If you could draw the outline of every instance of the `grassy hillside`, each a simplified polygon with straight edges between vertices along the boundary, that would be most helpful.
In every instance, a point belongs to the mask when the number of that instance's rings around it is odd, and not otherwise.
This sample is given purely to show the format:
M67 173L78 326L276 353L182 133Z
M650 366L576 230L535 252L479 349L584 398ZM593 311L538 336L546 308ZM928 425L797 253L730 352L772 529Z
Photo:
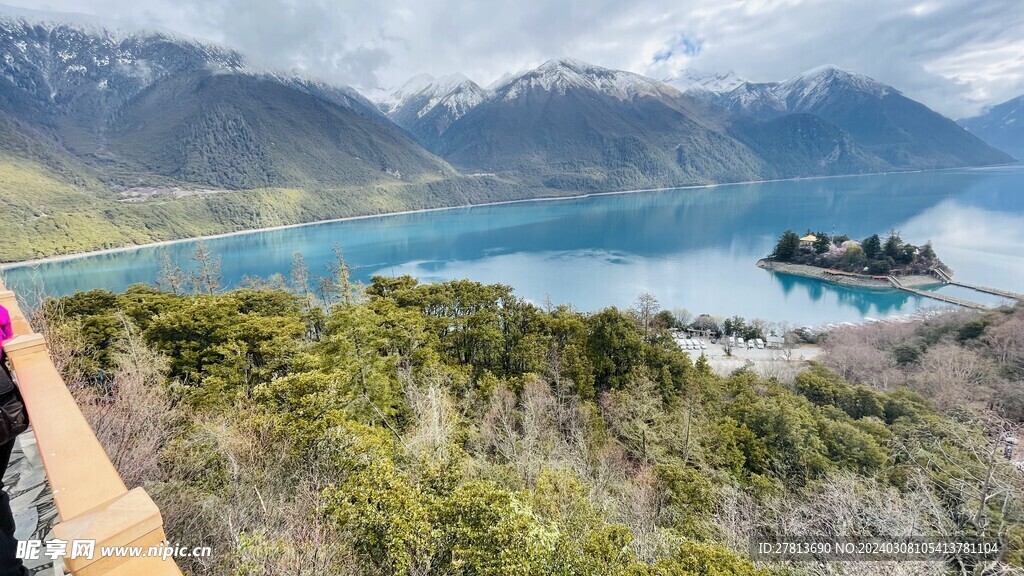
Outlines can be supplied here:
M6 240L0 244L0 263L189 237L308 222L332 218L517 199L554 193L497 177L441 177L426 173L409 182L390 178L374 183L343 186L268 187L195 193L163 185L163 191L137 202L100 181L94 168L62 152L42 138L0 119L0 207L5 215Z
M128 202L100 196L49 175L47 167L31 162L0 157L0 205L5 213L6 239L0 246L0 261L7 262L182 238L315 221L332 218L494 201L528 196L526 189L497 178L463 178L326 189L272 188L231 191L177 198L158 197L145 202Z

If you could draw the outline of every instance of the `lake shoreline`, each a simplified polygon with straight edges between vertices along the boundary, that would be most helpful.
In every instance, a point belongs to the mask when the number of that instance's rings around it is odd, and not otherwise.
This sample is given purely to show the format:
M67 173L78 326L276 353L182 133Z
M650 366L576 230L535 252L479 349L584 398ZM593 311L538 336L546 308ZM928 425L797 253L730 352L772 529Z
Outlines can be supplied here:
M862 289L883 290L896 290L887 280L878 280L873 278L826 275L823 268L807 265L782 262L776 262L766 259L757 260L757 267L774 272L811 278L834 284ZM899 277L900 282L905 286L919 289L929 286L942 285L941 281L929 276L917 275Z
M0 271L35 267L39 265L134 251L188 242L197 242L250 234L254 234L351 221L445 211L499 206L524 203L578 200L597 197L678 190L697 190L744 185L849 178L895 174L913 174L954 170L998 168L1003 165L946 168L933 170L915 170L824 176L816 176L691 185L687 186L637 189L538 197L473 204L468 204L350 216L307 222L233 231L192 237L164 240L142 244L122 246L92 251L57 255L13 262L0 263Z

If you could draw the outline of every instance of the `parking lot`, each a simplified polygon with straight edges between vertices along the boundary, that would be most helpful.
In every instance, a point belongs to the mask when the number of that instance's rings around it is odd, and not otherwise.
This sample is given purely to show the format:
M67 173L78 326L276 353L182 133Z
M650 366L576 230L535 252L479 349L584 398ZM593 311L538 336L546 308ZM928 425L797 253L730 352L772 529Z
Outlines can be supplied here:
M820 347L813 345L799 345L791 350L788 359L784 350L776 348L760 348L733 345L731 355L727 355L721 340L713 344L709 339L691 339L690 343L703 341L706 348L685 350L685 339L675 338L678 345L694 359L703 354L707 357L712 368L716 373L727 374L739 368L749 367L760 373L777 375L787 374L791 375L802 369L801 365L806 361L814 359L821 353Z

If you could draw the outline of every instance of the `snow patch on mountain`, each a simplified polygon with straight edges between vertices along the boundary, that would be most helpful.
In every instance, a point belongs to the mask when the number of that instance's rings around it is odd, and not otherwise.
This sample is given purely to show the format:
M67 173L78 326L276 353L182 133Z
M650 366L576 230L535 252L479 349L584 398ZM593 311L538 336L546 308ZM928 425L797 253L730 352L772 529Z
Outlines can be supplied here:
M1024 94L993 106L987 109L980 115L959 120L959 124L971 132L997 148L1007 151L1019 161L1024 159Z
M526 71L520 70L519 72L513 73L509 72L505 72L498 78L486 86L486 89L491 92L495 92L497 88L503 85L513 78L525 72Z
M421 117L439 105L444 105L455 118L459 118L471 109L482 102L488 97L488 93L466 77L460 74L456 74L438 79L432 90L428 104L418 111L417 115Z
M0 4L0 25L17 23L50 31L72 31L90 36L103 37L116 42L132 37L159 36L177 43L204 44L199 39L169 29L148 23L144 25L134 22L117 18L109 18L81 13L40 10Z

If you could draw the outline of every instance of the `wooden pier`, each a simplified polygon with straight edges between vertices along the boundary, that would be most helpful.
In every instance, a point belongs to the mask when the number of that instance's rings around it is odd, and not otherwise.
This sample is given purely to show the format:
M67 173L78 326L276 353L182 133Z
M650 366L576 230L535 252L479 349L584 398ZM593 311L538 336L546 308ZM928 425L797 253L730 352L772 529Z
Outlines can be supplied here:
M982 310L988 309L984 305L966 300L934 292L926 291L906 286L899 281L896 277L890 275L885 277L894 288L915 294L923 297L930 298L968 308Z

